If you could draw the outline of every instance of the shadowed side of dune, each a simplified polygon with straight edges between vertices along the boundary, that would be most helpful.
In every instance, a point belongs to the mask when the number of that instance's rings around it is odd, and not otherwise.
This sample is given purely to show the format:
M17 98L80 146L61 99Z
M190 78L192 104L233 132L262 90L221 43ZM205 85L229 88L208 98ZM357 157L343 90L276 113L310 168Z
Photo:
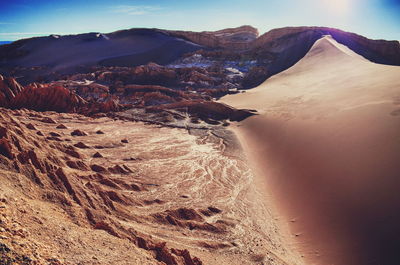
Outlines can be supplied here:
M142 52L119 56L105 59L99 62L100 65L107 66L124 66L128 67L147 64L149 62L154 62L158 64L166 64L171 62L177 59L183 54L197 50L199 46L191 45L187 42L181 40L175 39L171 39L160 45L151 49Z
M258 169L266 178L267 190L275 196L277 204L282 206L283 212L291 222L292 232L296 239L298 248L307 259L320 264L373 264L398 264L400 257L396 249L400 242L398 234L400 217L399 210L400 197L397 191L400 181L398 174L400 167L397 162L399 157L397 151L400 145L383 140L378 144L376 137L396 138L399 132L394 127L369 130L366 119L362 124L354 122L354 127L359 126L370 132L349 137L358 130L343 127L340 131L327 124L316 124L301 123L290 125L258 117L254 117L246 122L240 136L249 142L249 156Z
M152 60L167 63L176 59L184 53L198 49L200 46L171 36L154 29L132 29L128 30L118 31L110 34L90 33L75 35L67 35L63 36L55 35L20 40L5 46L0 49L0 57L2 60L0 66L5 67L17 66L22 67L43 66L48 67L52 70L64 70L79 66L86 66L95 65L102 61L111 60L113 66L134 66L147 63Z

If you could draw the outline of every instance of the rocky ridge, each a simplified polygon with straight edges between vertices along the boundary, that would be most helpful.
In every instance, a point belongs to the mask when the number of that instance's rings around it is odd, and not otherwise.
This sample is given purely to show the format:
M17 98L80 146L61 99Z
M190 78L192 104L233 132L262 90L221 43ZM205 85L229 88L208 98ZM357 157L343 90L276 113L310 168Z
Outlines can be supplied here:
M257 29L251 26L246 25L241 27L225 29L216 31L190 32L192 31L163 31L168 34L185 39L205 47L216 48L226 48L230 49L241 50L250 48L251 44L259 35L259 33Z
M222 70L233 69L242 73L244 79L233 85L237 88L250 88L256 86L269 77L291 67L307 53L316 40L325 35L331 35L336 41L347 46L370 61L383 64L400 65L400 46L399 41L374 40L355 34L331 28L321 27L291 27L274 29L259 36L257 29L250 26L243 26L236 28L214 31L196 32L153 29L136 29L124 30L106 34L92 33L68 36L60 36L56 39L52 36L27 39L0 46L0 72L8 76L22 76L20 81L24 84L37 81L41 83L62 79L63 75L90 72L92 67L134 67L154 62L167 67L176 72L180 68L189 68L195 66L202 68L220 64ZM55 47L66 45L65 50L74 54L84 52L85 49L91 49L90 45L100 45L107 50L122 50L129 55L109 54L105 60L103 52L101 58L95 53L90 53L93 58L86 62L79 60L72 55L67 58L60 58L55 62L45 62L41 42L49 43ZM247 82L253 76L257 77L258 82ZM78 51L73 51L74 47L80 47ZM129 41L133 41L132 45L126 45ZM72 63L64 63L75 58ZM54 66L62 62L66 65ZM228 83L225 88L231 88ZM224 77L228 78L229 72Z
M112 113L125 110L132 107L144 109L147 112L158 113L162 120L167 123L175 121L172 116L170 120L164 118L169 115L166 111L173 109L188 114L194 119L200 119L211 124L220 124L220 121L227 120L235 121L243 119L254 114L250 111L244 110L237 110L221 103L213 102L211 97L206 94L189 93L192 91L180 91L157 85L123 85L123 82L117 87L109 85L114 89L114 93L110 93L108 87L95 83L83 84L79 82L54 82L47 84L40 84L34 83L23 87L16 82L14 78L5 78L0 75L0 106L15 109L20 109L25 108L38 111L52 111L72 113L79 113L87 115L97 115L100 113ZM116 82L115 78L120 78L121 73L114 73L108 72L99 74L99 80L108 80L108 82ZM183 114L173 116L181 120ZM151 76L157 75L154 71L150 71ZM164 72L160 72L159 76L164 77Z

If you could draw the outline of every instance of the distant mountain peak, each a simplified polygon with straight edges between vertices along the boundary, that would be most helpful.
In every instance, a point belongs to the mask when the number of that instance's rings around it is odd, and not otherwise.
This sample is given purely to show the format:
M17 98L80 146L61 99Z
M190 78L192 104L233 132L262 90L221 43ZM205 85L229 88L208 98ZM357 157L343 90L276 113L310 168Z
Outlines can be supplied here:
M163 32L178 37L186 39L190 41L204 46L216 48L248 49L250 44L254 41L259 37L259 33L258 29L248 25L244 25L239 27L233 28L228 28L216 31L205 31L201 32L185 31L171 31L167 30Z

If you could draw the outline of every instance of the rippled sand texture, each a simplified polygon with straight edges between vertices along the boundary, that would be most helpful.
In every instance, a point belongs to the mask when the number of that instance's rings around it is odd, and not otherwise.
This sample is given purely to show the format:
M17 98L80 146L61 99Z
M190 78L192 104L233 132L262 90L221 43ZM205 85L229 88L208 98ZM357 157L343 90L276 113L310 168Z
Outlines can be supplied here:
M48 177L37 171L37 175L42 180L44 188L31 184L26 176L14 173L10 174L5 170L0 171L0 176L4 184L0 186L1 195L9 204L8 209L24 208L27 214L4 211L8 223L17 222L31 234L24 242L35 242L47 251L38 253L44 256L54 256L68 264L82 263L87 264L157 264L156 259L150 253L138 248L124 238L132 235L150 239L156 242L167 242L167 248L188 249L191 255L199 258L206 264L300 264L299 258L294 255L288 246L284 227L279 227L268 201L262 200L253 181L252 174L245 160L241 156L234 138L222 128L208 130L192 130L190 135L187 130L161 127L107 118L94 119L73 114L39 113L22 110L3 113L8 128L17 128L12 119L19 124L24 145L39 143L34 149L40 160L56 161L63 169L73 188L65 195L72 206L67 206L55 199ZM74 158L62 151L68 146L80 154L80 159ZM81 130L87 136L70 136L75 129ZM77 168L70 168L71 161L84 162ZM44 116L53 119L55 124L42 122ZM101 216L106 224L98 225L97 216ZM21 182L21 186L12 186L15 181ZM35 222L31 219L34 214L40 222ZM101 230L94 230L90 223L96 223L95 227ZM27 129L27 124L32 124L34 129ZM98 151L102 157L92 157ZM65 125L65 129L57 129L61 124ZM39 130L44 136L36 135ZM114 172L117 166L123 168ZM52 198L50 204L46 198Z
M221 100L236 107L257 109L261 115L250 118L239 124L236 129L249 157L253 162L253 168L268 194L273 194L277 205L281 207L291 228L294 240L299 250L310 264L386 264L400 264L400 257L397 250L400 245L400 194L398 190L400 182L400 115L400 67L374 64L368 61L334 40L329 35L315 43L307 55L291 68L271 78L258 87L241 94L226 96Z

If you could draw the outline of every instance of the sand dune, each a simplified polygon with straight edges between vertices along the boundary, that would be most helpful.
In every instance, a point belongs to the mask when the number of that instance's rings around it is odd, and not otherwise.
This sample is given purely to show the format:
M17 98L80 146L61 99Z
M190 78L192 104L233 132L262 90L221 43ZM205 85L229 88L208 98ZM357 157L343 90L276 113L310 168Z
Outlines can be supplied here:
M41 66L46 66L53 70L63 70L80 66L104 65L123 66L133 66L145 64L151 61L163 64L173 61L184 53L193 51L199 49L200 46L178 38L173 37L159 31L151 29L132 29L130 30L123 30L107 34L95 33L89 33L74 35L54 35L21 40L14 42L12 47L2 51L5 54L1 65L7 67L11 65L16 65L24 67Z
M291 68L269 79L258 87L241 94L226 96L221 101L239 108L257 109L260 115L248 119L240 123L234 128L242 142L260 183L265 189L266 199L270 193L275 198L292 230L295 246L310 264L400 264L400 255L396 249L400 244L400 196L398 192L400 169L399 159L400 141L400 68L396 66L381 65L370 62L329 36L325 36L316 42L307 55Z

